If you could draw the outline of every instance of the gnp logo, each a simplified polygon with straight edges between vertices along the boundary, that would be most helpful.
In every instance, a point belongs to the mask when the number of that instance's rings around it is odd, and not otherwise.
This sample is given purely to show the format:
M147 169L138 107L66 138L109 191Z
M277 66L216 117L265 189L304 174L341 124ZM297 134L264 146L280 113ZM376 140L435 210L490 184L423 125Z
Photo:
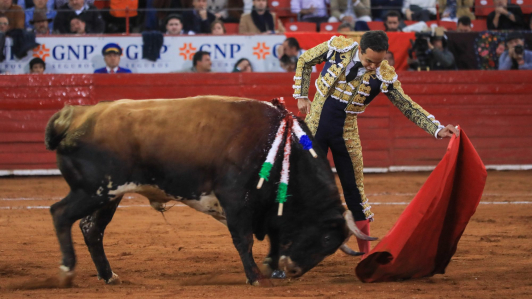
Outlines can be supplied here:
M270 47L266 46L266 43L264 42L258 42L256 47L253 47L253 55L256 55L258 60L265 59L270 53Z
M183 56L184 60L192 60L193 56L197 49L198 48L193 47L192 44L193 43L186 43L182 46L184 47L179 48L179 55L182 56Z
M42 44L37 47L33 49L33 57L37 57L43 59L41 60L46 61L46 58L50 56L50 49L46 48L46 44Z

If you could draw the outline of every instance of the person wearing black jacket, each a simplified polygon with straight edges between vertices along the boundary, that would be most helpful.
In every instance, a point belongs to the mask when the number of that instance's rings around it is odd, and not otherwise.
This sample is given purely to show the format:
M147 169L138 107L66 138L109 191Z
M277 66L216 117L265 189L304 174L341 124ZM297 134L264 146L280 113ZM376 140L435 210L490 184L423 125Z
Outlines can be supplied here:
M430 42L427 44L429 45L430 63L431 70L455 70L457 69L454 56L447 48L447 43L446 36L442 34L436 35L430 38Z
M517 5L512 4L508 4L508 0L493 0L495 6L495 10L488 15L487 20L487 26L488 30L519 30L523 29L523 16L521 8Z
M207 0L194 0L193 3L194 9L191 11L186 11L183 15L183 24L185 32L190 33L190 32L198 34L211 34L211 23L216 19L215 15L207 11Z
M85 21L86 25L85 29L86 33L103 33L105 28L105 24L100 13L94 5L86 4L84 0L69 0L68 3L60 7L54 20L53 32L62 34L71 33L70 26L71 19L78 16Z

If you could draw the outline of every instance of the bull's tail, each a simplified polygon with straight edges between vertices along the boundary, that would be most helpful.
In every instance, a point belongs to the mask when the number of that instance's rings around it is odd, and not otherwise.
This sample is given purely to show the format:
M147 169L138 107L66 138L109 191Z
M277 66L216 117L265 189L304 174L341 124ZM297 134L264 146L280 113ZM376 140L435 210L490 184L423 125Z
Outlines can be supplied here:
M66 135L66 130L70 127L72 120L74 112L74 106L66 105L63 109L55 113L50 119L46 127L45 134L45 145L48 150L55 150L59 145Z

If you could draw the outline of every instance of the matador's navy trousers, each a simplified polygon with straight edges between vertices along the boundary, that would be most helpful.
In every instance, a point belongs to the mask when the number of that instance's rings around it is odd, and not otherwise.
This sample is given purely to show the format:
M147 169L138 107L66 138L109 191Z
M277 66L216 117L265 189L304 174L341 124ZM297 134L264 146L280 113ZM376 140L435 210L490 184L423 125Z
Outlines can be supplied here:
M348 152L344 138L344 124L346 117L345 107L348 105L328 96L323 106L317 131L314 137L321 149L327 154L330 147L334 162L343 190L344 197L348 208L353 214L356 221L366 220L362 203L362 197L356 183L356 179L352 161Z

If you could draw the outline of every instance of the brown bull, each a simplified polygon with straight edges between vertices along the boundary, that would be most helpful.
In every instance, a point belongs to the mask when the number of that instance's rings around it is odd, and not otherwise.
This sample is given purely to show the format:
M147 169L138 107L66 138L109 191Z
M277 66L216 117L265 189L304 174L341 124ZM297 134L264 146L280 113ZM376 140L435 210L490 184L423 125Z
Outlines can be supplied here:
M270 252L265 261L270 270L282 269L290 276L300 276L344 244L352 231L359 237L370 238L359 232L342 205L332 172L324 155L318 150L319 157L315 159L291 137L289 200L285 203L283 216L277 216L276 185L280 176L280 157L273 166L270 179L259 191L256 187L259 170L281 121L287 114L286 110L267 103L246 99L206 96L184 99L103 102L93 106L67 106L53 116L48 123L45 142L48 149L57 151L58 166L71 189L69 194L50 208L62 254L61 281L63 286L70 286L76 261L71 238L71 226L78 220L99 277L110 283L119 283L118 276L113 273L104 252L103 237L105 228L112 218L124 194L134 192L146 196L154 208L159 209L168 201L180 201L219 220L228 226L235 246L240 255L249 284L269 284L255 264L252 253L253 235L262 241L267 234L270 240ZM304 131L310 136L308 128L301 122Z

